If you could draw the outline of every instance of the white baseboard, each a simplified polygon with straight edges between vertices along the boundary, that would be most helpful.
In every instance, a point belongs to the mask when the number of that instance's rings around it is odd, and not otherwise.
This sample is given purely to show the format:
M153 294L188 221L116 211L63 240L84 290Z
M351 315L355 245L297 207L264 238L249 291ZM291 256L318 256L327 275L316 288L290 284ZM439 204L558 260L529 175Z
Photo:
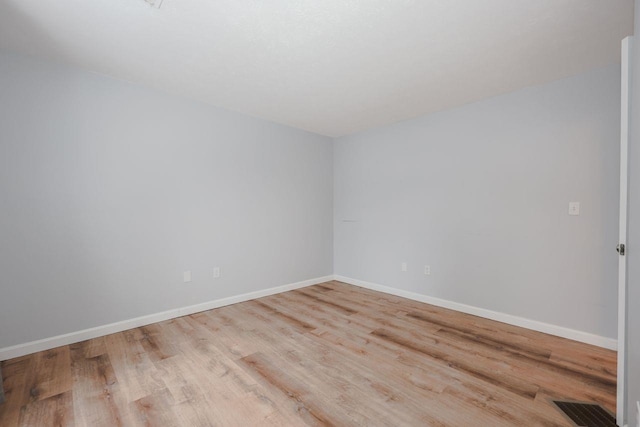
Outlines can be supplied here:
M7 360L13 358L118 332L212 309L318 284L328 281L336 280L357 286L442 307L517 326L614 350L617 348L617 340L533 320L428 296L412 292L337 275L331 275L225 298L135 318L39 340L0 349L0 361Z
M336 275L334 280L393 295L473 315L553 335L589 344L613 350L617 350L617 340L581 331L542 322L521 317L472 306L416 293L347 277Z
M151 324L208 310L284 292L309 286L333 280L335 276L326 276L290 284L234 296L185 307L178 308L162 312L91 328L4 348L0 348L0 361L22 356L45 350L123 331L134 328Z

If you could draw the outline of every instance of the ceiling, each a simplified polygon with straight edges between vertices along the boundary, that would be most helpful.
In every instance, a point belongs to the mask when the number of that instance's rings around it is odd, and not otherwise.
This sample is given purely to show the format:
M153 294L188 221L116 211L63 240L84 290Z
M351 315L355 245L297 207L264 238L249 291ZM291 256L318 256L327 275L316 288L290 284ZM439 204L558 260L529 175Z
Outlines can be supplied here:
M159 9L142 0L72 0L54 1L32 0L0 0L0 49L44 57L202 101L220 107L332 137L340 136L449 108L535 84L547 82L620 61L620 40L633 32L633 0L221 0L163 0Z

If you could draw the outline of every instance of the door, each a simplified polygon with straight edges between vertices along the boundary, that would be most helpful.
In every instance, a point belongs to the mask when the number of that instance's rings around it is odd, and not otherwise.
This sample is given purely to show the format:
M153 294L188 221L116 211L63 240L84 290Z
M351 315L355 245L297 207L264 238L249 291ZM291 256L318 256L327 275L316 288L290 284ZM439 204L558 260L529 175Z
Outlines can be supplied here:
M625 349L626 329L626 297L627 285L626 274L627 270L626 263L627 219L628 175L628 150L630 118L630 80L631 48L633 37L627 37L622 41L621 64L621 129L620 152L620 206L619 229L619 244L617 248L619 262L618 285L618 303L617 374L617 423L621 426L625 424L626 389L625 378L626 366Z

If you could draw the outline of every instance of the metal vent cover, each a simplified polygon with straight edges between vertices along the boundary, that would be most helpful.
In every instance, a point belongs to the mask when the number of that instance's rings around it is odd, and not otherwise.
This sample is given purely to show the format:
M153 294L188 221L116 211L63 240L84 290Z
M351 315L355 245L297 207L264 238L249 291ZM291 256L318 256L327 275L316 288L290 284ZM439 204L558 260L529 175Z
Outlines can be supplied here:
M553 402L569 420L573 422L575 426L586 427L617 427L616 420L614 416L608 411L598 404L572 401L564 401L554 400Z

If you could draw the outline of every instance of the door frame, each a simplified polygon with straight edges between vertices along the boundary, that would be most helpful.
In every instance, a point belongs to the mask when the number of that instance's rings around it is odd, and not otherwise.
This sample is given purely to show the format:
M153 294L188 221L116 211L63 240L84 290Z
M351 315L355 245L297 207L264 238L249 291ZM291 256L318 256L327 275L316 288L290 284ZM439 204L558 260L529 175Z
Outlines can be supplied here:
M621 55L621 123L620 146L620 201L619 224L619 244L626 246L627 240L628 170L628 148L630 132L630 98L631 60L633 36L629 36L622 40ZM626 255L620 254L618 258L618 325L617 348L617 398L616 417L619 425L624 425L626 408L626 384L625 380L626 372L626 341L627 277Z

